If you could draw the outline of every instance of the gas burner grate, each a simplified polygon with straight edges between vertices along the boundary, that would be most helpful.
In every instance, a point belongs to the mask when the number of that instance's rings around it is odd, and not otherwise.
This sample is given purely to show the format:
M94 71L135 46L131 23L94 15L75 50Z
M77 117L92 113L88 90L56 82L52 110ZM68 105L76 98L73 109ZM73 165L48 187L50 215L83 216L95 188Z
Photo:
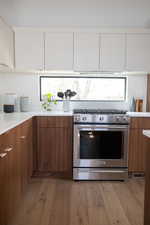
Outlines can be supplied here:
M111 109L74 109L74 114L126 114L127 111L123 110Z

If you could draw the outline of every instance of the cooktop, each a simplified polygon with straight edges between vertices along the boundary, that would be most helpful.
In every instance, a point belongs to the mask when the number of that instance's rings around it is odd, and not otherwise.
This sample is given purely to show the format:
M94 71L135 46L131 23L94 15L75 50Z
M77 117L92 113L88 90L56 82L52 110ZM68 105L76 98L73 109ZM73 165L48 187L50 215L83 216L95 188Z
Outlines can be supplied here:
M84 108L86 109L74 109L74 114L126 114L127 111L123 110L111 109L90 109Z

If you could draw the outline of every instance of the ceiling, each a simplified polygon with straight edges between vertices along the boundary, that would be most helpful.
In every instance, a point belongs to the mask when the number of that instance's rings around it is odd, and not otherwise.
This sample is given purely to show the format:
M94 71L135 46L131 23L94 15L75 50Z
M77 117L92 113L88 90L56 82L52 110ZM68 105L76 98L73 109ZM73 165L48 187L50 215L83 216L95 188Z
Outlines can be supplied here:
M150 0L0 0L0 14L10 25L17 26L36 26L40 27L55 26L92 26L125 27L150 27Z

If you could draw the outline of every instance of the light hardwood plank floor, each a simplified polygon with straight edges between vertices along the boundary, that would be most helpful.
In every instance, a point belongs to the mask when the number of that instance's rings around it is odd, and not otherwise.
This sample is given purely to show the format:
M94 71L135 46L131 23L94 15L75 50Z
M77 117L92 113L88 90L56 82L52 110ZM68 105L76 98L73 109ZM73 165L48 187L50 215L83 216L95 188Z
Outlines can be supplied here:
M126 182L84 182L77 182L58 179L33 179L25 196L14 220L11 225L143 225L144 190L144 179L130 179Z

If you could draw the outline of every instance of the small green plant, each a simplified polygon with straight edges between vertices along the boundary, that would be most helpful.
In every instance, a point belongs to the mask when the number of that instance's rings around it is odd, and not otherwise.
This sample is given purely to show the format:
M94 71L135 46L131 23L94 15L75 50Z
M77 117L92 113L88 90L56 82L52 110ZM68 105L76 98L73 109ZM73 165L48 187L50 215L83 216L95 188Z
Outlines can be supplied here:
M45 110L50 111L51 111L52 104L56 104L55 105L57 104L57 100L56 100L54 95L53 94L49 92L50 93L48 93L44 95L43 94L43 99L42 106Z

